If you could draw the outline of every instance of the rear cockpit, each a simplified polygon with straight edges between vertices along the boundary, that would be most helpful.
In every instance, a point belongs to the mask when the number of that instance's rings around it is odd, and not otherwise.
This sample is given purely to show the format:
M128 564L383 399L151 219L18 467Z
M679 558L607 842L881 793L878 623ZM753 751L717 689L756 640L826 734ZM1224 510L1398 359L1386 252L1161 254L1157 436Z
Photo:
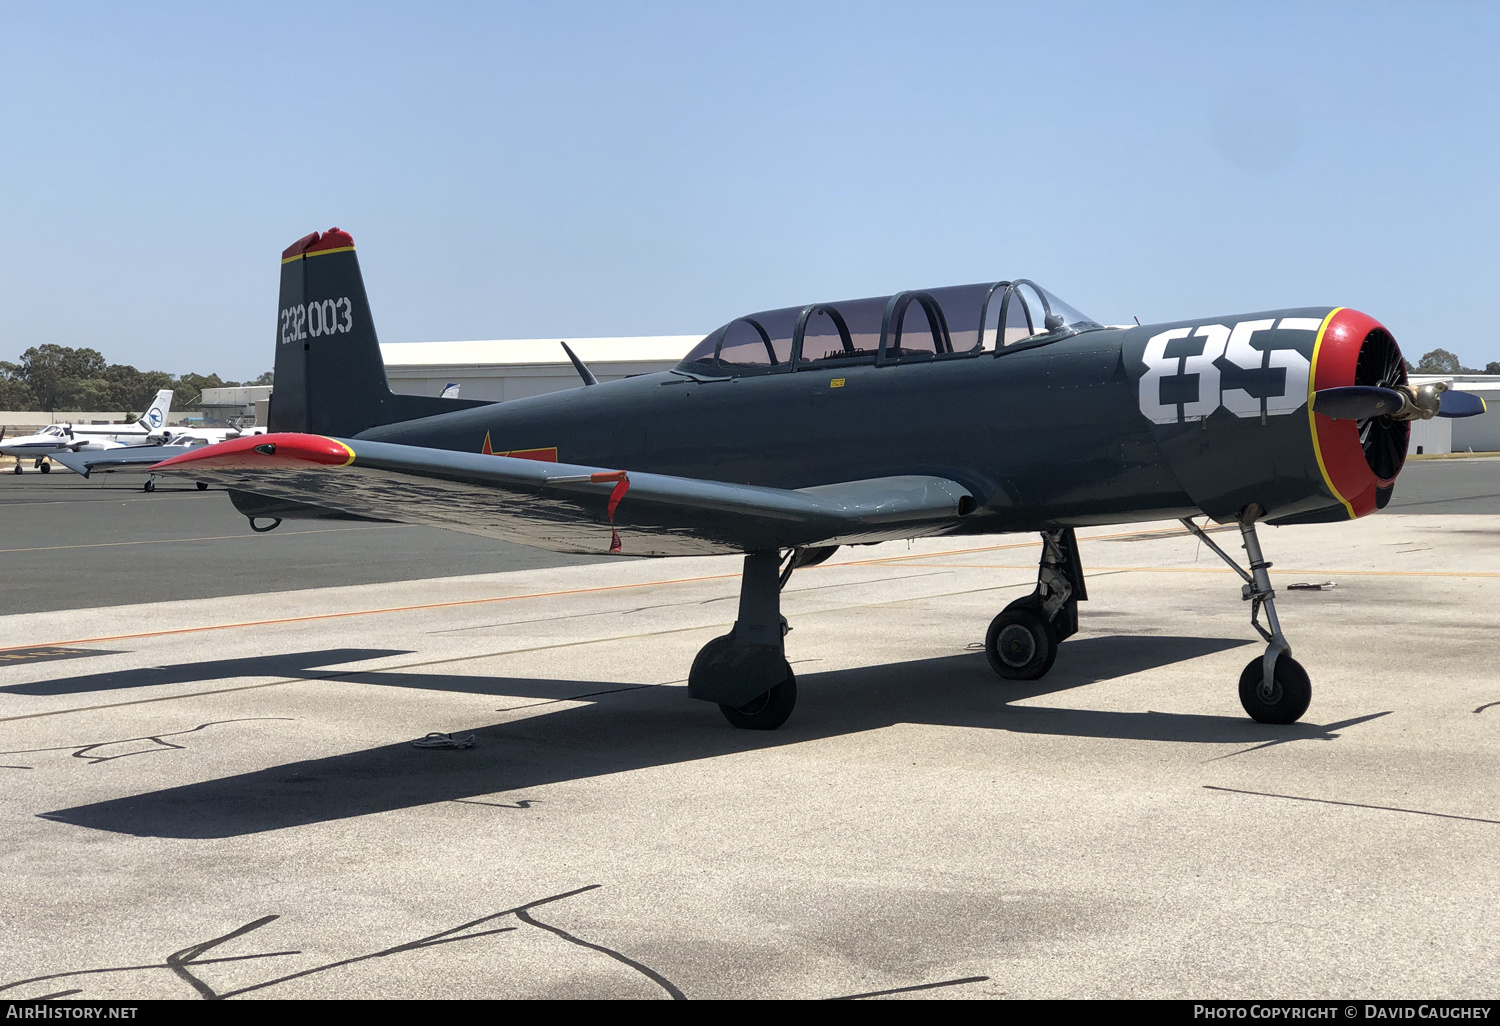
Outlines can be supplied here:
M1041 345L1103 327L1035 284L1023 279L905 292L894 295L771 310L740 317L707 336L675 369L680 372L715 376L759 374L871 364L886 365L996 355Z

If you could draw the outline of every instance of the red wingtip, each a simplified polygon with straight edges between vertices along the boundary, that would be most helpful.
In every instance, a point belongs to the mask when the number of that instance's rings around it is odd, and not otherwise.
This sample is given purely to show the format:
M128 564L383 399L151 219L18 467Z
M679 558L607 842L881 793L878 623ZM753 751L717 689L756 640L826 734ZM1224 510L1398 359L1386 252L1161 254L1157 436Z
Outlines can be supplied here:
M296 433L278 433L242 437L199 449L170 458L151 467L152 471L172 471L190 467L198 471L258 469L309 463L320 465L343 466L353 461L354 453L341 442L321 436Z

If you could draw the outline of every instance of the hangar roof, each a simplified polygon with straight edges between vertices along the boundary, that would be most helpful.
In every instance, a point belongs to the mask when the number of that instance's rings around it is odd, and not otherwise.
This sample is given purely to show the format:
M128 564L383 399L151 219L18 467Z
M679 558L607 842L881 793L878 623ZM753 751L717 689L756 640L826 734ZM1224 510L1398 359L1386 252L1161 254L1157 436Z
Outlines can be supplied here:
M380 348L386 366L500 366L570 364L557 337L536 339L519 339L382 343ZM662 362L674 365L702 339L703 335L671 335L564 339L582 361L591 366L618 363Z

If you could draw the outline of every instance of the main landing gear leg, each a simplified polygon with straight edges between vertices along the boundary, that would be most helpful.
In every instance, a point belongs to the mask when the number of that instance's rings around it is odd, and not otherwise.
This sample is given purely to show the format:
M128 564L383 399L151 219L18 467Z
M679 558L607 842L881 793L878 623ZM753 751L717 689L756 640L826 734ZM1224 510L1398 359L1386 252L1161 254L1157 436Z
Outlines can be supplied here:
M985 650L991 666L999 676L1012 680L1035 680L1045 675L1054 663L1059 642L1076 633L1078 626L1078 601L1088 600L1074 529L1042 531L1043 547L1036 588L1032 593L1011 603L992 621L986 635Z
M732 725L747 729L772 730L785 723L796 702L796 681L784 652L784 637L788 627L779 610L779 590L800 556L800 549L789 557L786 575L782 573L780 551L774 550L746 554L736 623L730 634L712 640L699 651L689 675L689 696L716 703Z
M1242 599L1251 601L1251 624L1267 643L1265 653L1246 666L1240 677L1239 688L1240 699L1246 712L1259 723L1289 724L1298 720L1309 706L1311 697L1310 680L1304 668L1292 657L1291 646L1281 631L1268 571L1272 564L1265 560L1258 539L1255 523L1265 512L1258 504L1251 504L1244 512L1239 525L1250 566L1248 572L1189 519L1182 519L1182 523L1239 574L1246 583L1242 586ZM1264 606L1269 629L1259 622L1259 613Z

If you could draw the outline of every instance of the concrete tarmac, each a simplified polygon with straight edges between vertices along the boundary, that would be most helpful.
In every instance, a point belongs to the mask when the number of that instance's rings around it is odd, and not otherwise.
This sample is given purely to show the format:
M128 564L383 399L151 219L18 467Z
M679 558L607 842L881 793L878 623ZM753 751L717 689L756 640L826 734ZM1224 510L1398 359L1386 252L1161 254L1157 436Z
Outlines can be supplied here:
M424 527L332 521L288 521L266 534L254 534L221 488L199 492L192 483L163 479L153 493L142 492L143 475L100 475L86 480L59 467L50 473L0 474L0 615L59 609L78 609L159 600L244 596L301 588L329 587L590 563L602 558L551 553L523 546Z
M0 474L0 558L6 587L0 589L0 615L60 609L83 609L148 601L244 596L247 611L257 606L248 596L297 589L331 587L595 563L607 557L566 555L424 527L290 520L268 534L254 534L221 489L199 492L192 484L163 479L154 493L142 493L140 475L99 475L87 481L57 466L52 473ZM1403 472L1388 511L1425 514L1500 513L1500 457L1454 460L1412 460Z
M1351 524L1264 529L1283 624L1315 687L1302 723L1271 728L1244 717L1235 683L1258 651L1236 577L1177 525L1163 524L1081 531L1090 598L1048 678L1025 685L996 679L978 648L990 617L1032 586L1039 545L1023 536L850 548L792 578L783 597L801 700L790 722L774 733L739 732L683 686L694 652L734 619L737 559L630 560L260 593L249 610L240 595L15 613L0 618L13 649L0 653L1 995L8 998L285 997L834 997L1493 998L1500 948L1493 925L1500 917L1500 679L1492 652L1500 617L1500 517L1390 512ZM436 730L475 738L472 749L421 749L409 742Z

